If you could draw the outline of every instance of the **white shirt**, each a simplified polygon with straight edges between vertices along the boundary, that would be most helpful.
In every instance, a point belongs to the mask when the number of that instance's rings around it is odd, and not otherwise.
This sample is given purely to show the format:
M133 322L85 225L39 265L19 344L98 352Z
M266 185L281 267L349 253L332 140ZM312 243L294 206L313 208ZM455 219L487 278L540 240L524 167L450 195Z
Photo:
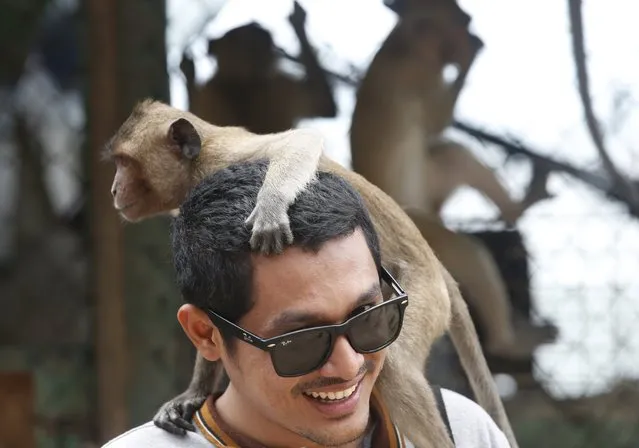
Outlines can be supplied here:
M455 448L511 448L504 434L497 426L493 420L477 403L458 393L442 388L442 395L455 442ZM193 432L187 431L186 436L177 436L169 433L157 427L151 422L147 422L107 442L102 448L171 448L175 447L192 448L210 448L211 444L205 439L199 431Z

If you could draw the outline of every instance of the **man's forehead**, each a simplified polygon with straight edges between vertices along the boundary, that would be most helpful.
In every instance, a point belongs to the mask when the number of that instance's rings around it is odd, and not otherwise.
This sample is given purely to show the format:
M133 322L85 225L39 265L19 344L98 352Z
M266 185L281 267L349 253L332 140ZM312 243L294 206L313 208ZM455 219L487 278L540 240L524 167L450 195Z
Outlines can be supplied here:
M364 298L379 295L379 278L376 266L363 235L352 234L340 241L329 241L317 252L312 252L293 247L287 249L280 255L270 257L254 256L253 294L255 305L252 309L262 314L262 323L277 320L279 315L324 314L328 319L332 313L339 317L343 309L348 309Z
M311 304L307 307L301 306L297 306L286 309L274 314L271 318L265 321L262 326L263 331L270 335L283 333L297 327L325 325L338 323L346 319L349 314L354 310L360 307L373 302L381 297L381 290L378 282L373 282L370 287L352 299L349 297L342 301L343 309L340 307L318 307Z

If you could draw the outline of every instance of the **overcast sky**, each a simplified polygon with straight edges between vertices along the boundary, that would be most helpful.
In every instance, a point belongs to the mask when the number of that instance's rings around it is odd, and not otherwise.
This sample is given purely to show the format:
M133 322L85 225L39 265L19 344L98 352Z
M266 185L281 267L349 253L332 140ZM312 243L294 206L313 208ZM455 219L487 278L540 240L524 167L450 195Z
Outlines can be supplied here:
M561 333L559 342L539 350L537 375L558 395L597 392L617 376L639 375L639 335L633 330L639 314L639 225L625 216L622 207L604 200L592 190L566 176L551 176L550 189L557 197L533 208L518 222L530 252L534 301L539 314L558 323ZM500 132L510 132L548 155L590 168L598 167L597 156L583 124L581 106L576 89L566 1L460 0L460 5L473 16L473 29L486 44L473 68L457 106L458 117ZM609 0L605 2L584 2L584 21L589 68L595 109L602 122L614 160L629 172L639 176L639 150L635 149L639 119L633 93L637 92L639 42L635 25L639 4L631 0ZM196 54L198 79L205 80L214 72L214 61L205 59L205 39L192 39L196 29L213 38L227 30L255 19L270 30L277 44L295 54L299 48L287 18L293 3L289 0L234 0L221 10L215 21L206 26L204 19L225 2L212 0L168 0L169 31L167 36L173 105L187 107L184 84L177 69L182 49L189 42L188 50ZM311 42L320 49L321 62L337 72L350 64L364 68L397 19L379 0L308 0L299 2L308 10L307 29ZM339 118L330 120L312 120L299 124L323 129L327 140L327 155L349 167L348 131L354 100L354 90L338 86ZM467 228L470 221L495 218L495 207L476 193L463 188L449 202L444 210L445 221L454 228ZM505 163L502 151L484 147L456 132L449 133L465 141L484 162L496 168L515 196L520 197L531 173L526 163Z

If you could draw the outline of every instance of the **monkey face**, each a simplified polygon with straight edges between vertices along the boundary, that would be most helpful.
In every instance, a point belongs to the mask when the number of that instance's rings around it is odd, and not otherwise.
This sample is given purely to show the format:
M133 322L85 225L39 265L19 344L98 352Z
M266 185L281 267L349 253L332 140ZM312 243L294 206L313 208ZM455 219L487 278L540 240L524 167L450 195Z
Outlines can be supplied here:
M132 222L136 222L144 218L155 215L163 211L160 200L158 196L148 183L145 176L140 167L138 161L127 156L115 156L114 160L116 167L116 172L112 186L111 191L113 198L113 206L125 220Z
M444 64L453 64L458 65L473 58L484 46L483 41L477 36L469 32L466 28L453 27L450 29L446 30L446 37L444 41L442 55Z
M179 207L188 192L192 161L198 157L201 147L201 139L193 124L186 119L168 116L157 122L141 126L137 124L140 120L144 121L144 115L135 110L108 145L108 156L115 163L116 171L111 189L114 207L124 219L133 223L148 217L166 213Z
M410 48L409 53L412 57L424 64L444 64L464 65L464 61L472 59L483 46L481 38L469 32L467 16L462 10L459 14L454 9L451 13L448 9L438 10L419 8L401 21L402 32L406 47Z

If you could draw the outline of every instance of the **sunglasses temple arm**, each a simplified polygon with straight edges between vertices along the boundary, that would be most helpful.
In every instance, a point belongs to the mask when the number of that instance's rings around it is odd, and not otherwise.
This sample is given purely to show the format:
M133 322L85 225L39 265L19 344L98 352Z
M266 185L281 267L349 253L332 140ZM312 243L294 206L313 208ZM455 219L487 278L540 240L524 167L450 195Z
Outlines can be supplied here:
M263 350L268 350L271 344L269 342L229 321L211 310L209 313L213 318L215 325L223 327L233 335L239 339L257 347Z
M406 293L403 289L399 284L399 283L390 273L386 268L382 266L381 268L382 272L382 278L387 276L387 280L392 289L399 295L406 294Z

